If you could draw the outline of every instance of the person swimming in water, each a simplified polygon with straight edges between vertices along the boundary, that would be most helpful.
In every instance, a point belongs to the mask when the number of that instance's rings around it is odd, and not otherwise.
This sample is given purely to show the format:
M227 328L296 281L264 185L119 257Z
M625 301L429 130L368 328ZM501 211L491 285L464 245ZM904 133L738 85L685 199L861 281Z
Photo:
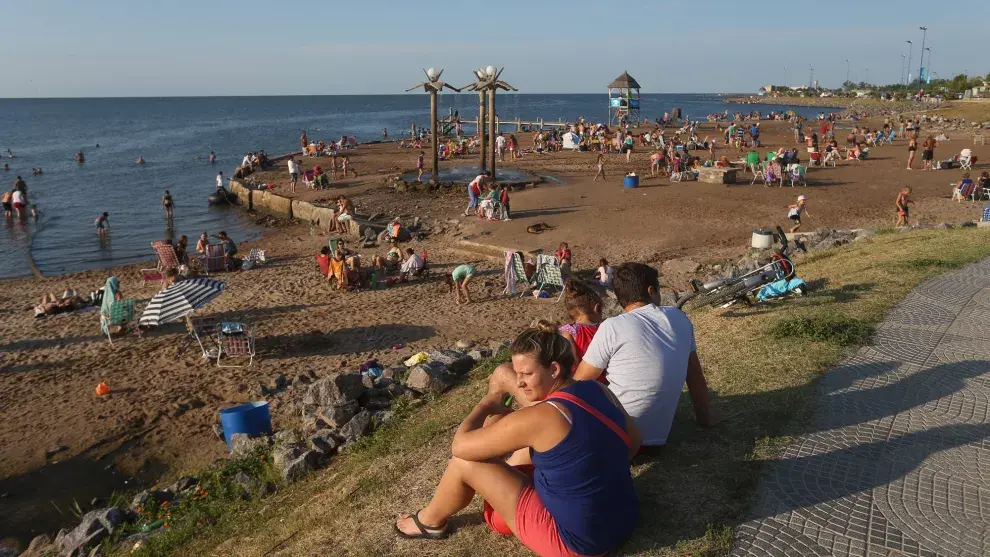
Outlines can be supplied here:
M212 150L209 155L209 160L210 164L215 164L216 160L216 156L214 152Z
M143 157L139 155L137 162L138 165L143 165L145 161L144 161Z

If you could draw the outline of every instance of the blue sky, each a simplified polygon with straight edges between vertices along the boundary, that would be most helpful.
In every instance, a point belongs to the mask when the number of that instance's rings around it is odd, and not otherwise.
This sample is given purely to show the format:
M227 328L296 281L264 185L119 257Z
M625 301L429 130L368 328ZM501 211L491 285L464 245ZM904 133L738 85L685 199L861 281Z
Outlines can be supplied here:
M752 92L763 84L787 80L794 84L808 83L809 63L824 86L838 86L844 79L849 58L852 79L888 82L898 82L907 39L915 41L912 70L916 76L922 35L917 26L927 24L933 71L943 77L965 71L984 75L990 72L990 45L985 26L990 17L988 0L955 0L944 5L920 0L833 0L823 3L804 0L745 2L734 0L634 0L625 4L611 0L501 0L493 3L474 0L423 2L405 0L293 1L227 0L0 0L0 97L125 96L400 93L422 78L421 67L445 68L444 78L459 85L469 81L471 68L492 64L507 67L502 77L525 93L598 93L620 72L627 69L648 92Z

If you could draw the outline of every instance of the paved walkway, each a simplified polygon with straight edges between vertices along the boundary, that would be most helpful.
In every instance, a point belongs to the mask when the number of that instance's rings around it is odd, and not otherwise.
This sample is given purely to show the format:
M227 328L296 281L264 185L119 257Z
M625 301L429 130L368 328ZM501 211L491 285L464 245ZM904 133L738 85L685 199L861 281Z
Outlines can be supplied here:
M894 308L880 327L872 345L824 375L821 385L822 403L810 425L762 480L753 519L737 528L734 556L886 556L990 556L990 297L990 259L918 286L904 301Z

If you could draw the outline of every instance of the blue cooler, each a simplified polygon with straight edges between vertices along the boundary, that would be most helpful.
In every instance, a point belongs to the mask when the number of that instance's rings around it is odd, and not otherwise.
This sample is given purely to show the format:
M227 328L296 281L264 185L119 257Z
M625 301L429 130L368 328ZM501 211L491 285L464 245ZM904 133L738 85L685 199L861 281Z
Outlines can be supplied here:
M638 188L639 184L639 175L631 176L626 175L623 184L625 188Z
M252 402L221 410L220 415L224 438L229 448L231 448L233 434L242 433L254 437L272 434L271 420L268 403L264 401Z

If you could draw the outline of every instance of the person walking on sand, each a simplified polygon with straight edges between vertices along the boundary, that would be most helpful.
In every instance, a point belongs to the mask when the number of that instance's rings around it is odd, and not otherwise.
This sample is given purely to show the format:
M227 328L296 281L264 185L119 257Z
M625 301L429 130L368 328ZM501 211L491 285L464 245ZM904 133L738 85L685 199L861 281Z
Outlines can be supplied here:
M599 153L597 156L597 162L596 160L597 168L597 173L593 181L597 182L599 177L601 177L603 181L607 181L604 168L605 164L605 159L603 154Z
M104 212L95 220L95 225L99 236L104 236L109 228L109 212Z
M907 170L913 170L913 164L918 146L916 137L912 136L909 141L908 150Z
M164 209L167 221L171 222L173 218L173 212L174 202L169 190L165 190L161 203Z
M495 146L499 162L504 162L504 156L506 148L506 138L500 133L496 138L495 142Z
M801 220L802 214L806 213L806 202L807 198L803 195L799 195L797 199L796 203L789 205L788 210L788 218L795 224L790 230L791 234L795 232L802 226ZM809 212L807 216L811 216Z
M358 173L354 168L349 166L349 156L342 156L341 166L343 174L345 179L347 178L349 173L353 173L353 177L358 177Z
M298 164L293 157L290 157L287 162L287 167L290 178L290 193L295 193L295 188L298 181L299 175L299 168Z
M382 139L383 141L387 141L388 137L388 133L387 128L383 128L382 131Z
M416 166L417 172L417 182L422 182L422 177L424 173L424 163L425 153L422 151L418 154Z
M897 219L895 225L897 227L904 227L909 226L909 205L917 205L916 202L910 199L911 187L906 185L899 193L894 204L897 210Z

